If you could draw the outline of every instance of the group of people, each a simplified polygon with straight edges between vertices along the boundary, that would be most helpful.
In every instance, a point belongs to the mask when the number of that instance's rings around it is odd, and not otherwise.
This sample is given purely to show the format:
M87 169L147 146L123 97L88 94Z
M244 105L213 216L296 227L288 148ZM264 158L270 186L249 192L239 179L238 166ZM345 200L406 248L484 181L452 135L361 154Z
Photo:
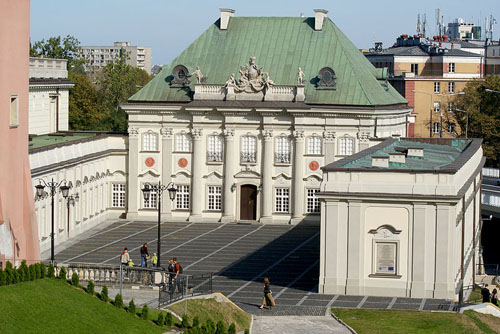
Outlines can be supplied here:
M483 303L487 303L490 302L496 306L498 306L498 292L496 288L495 288L490 292L489 288L488 290L488 286L487 284L481 289L482 301Z
M147 245L147 243L144 243L142 247L140 248L141 262L141 267L147 267L148 265L148 261L150 261L152 266L157 266L157 264L158 260L156 252L155 254L154 252L152 257L150 257ZM129 253L127 247L125 247L121 254L120 262L122 266L129 266L133 267L135 265L131 258Z

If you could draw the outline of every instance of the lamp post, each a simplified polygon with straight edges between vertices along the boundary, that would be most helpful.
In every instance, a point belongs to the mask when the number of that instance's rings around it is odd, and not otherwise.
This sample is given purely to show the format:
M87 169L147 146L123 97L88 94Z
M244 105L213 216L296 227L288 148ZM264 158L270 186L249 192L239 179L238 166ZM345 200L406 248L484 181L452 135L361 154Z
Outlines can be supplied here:
M73 206L76 204L74 203L79 201L79 195L77 192L75 195L71 195L67 197L67 231L68 237L69 239L70 227L70 204Z
M442 134L443 116L442 110L440 107L440 138L442 138ZM466 93L462 91L460 92L455 93L441 94L437 94L437 96L448 96L459 95L463 95Z
M432 138L433 136L433 129L432 116L433 112L432 97L434 95L429 93L417 91L416 90L412 90L413 93L417 93L427 95L430 97L430 128L429 137Z
M54 246L55 248L54 241L55 236L54 229L54 197L56 193L57 189L59 189L65 199L68 197L69 188L66 184L66 180L63 180L58 183L52 178L50 182L46 182L40 178L39 183L36 187L35 185L36 191L36 195L39 199L44 196L44 188L48 187L50 191L51 201L51 263L54 264Z
M166 190L168 190L170 200L172 201L175 199L177 190L174 183L171 182L166 185L162 185L160 180L157 185L153 184L146 183L142 190L145 201L149 201L150 196L151 192L157 193L157 199L156 197L157 202L158 216L158 226L157 231L158 229L157 248L157 267L161 267L161 261L160 238L161 234L160 232L161 228L160 223L161 225L161 199L162 193Z

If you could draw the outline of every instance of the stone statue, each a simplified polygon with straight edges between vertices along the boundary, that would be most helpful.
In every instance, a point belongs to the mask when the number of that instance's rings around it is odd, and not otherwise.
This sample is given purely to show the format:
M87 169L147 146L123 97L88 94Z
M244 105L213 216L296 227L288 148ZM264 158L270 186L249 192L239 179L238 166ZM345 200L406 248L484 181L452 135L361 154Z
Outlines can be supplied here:
M275 84L269 77L268 72L263 72L261 67L257 66L255 62L256 58L252 56L249 60L248 64L244 66L241 66L239 71L240 75L238 82L235 86L235 92L239 92L254 93L262 91L269 88L271 86Z
M297 84L300 86L302 86L304 83L303 79L304 75L304 73L301 68L302 67L298 67Z
M228 88L226 87L234 87L236 86L236 82L234 77L234 73L232 73L229 78L226 82L224 86L224 87Z
M200 66L197 66L195 71L191 74L195 76L196 80L196 84L200 84L203 77L203 75L199 67Z

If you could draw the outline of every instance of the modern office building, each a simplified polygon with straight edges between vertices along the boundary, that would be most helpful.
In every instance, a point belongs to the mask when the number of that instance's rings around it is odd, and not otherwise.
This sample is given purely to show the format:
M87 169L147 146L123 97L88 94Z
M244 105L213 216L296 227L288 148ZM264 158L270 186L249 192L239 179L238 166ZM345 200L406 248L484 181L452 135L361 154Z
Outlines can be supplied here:
M108 64L113 62L120 55L120 51L123 50L128 53L129 59L127 60L127 64L144 70L149 74L151 74L151 47L138 46L134 46L129 42L114 42L113 46L80 46L80 49L76 56L77 59L85 59L86 61L85 68L86 72L95 72L100 70Z
M296 223L305 219L319 220L319 202L315 195L322 180L321 166L358 152L370 146L370 138L397 135L406 136L411 109L404 98L387 82L387 71L375 68L328 17L326 10L315 10L315 17L235 17L233 10L221 9L221 17L123 106L129 117L128 204L126 217L153 217L157 214L155 197L144 200L141 190L147 183L174 183L177 187L177 197L173 203L164 195L161 215L166 219L197 221L248 221Z

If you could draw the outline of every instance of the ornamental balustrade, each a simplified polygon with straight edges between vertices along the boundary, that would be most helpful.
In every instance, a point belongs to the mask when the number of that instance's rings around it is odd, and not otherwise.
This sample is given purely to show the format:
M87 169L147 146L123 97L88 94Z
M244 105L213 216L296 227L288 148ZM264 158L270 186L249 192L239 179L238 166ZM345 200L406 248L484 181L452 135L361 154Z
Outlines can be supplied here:
M241 153L241 162L254 163L256 163L256 152L251 152L247 153Z
M275 163L284 163L289 164L290 162L290 153L275 153Z
M222 162L223 160L222 152L207 152L207 161L210 162Z

